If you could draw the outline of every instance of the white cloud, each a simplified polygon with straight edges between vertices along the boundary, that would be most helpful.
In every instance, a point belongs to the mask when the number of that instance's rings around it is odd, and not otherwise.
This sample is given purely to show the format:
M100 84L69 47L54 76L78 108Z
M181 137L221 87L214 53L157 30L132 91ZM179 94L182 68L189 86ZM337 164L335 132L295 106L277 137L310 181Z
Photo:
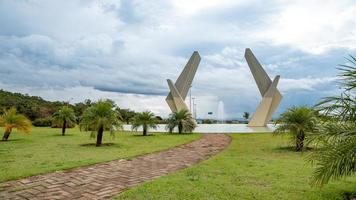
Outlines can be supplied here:
M280 12L274 14L270 17L266 18L266 26L262 26L265 30L258 33L259 37L271 40L276 44L285 44L297 47L304 51L316 54L320 54L333 48L341 48L356 49L356 29L352 28L356 26L356 17L355 19L356 7L355 2L351 0L336 1L328 0L327 1L321 0L307 1L309 0L300 0L298 1L291 1L287 3L283 1Z

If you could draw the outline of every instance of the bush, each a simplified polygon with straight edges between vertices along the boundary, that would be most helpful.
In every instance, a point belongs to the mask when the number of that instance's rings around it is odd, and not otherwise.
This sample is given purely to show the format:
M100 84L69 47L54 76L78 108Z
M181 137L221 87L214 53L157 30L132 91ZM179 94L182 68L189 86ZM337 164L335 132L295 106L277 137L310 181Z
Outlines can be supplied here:
M38 118L33 121L32 124L37 127L51 127L52 123L52 118L50 117L46 117L48 118Z

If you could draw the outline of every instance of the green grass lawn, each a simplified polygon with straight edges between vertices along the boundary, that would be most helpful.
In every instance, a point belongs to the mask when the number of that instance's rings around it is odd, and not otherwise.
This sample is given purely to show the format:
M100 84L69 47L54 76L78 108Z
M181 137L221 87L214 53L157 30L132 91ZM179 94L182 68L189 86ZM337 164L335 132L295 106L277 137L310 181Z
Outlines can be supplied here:
M86 165L117 159L128 158L148 153L165 149L185 143L200 138L201 134L186 134L182 135L172 134L156 134L144 137L139 133L135 135L131 133L120 133L116 134L115 138L111 138L109 133L104 132L104 143L114 143L109 146L96 147L88 144L94 144L96 140L89 137L90 132L81 132L76 128L67 130L66 136L60 136L60 129L42 128L33 128L32 133L28 135L22 134L15 131L10 135L9 141L5 142L0 142L0 182L7 180L20 178L38 174L71 168ZM0 133L3 134L3 129L0 127Z
M303 200L316 199L343 199L343 192L356 192L356 177L349 178L345 180L333 182L322 188L312 188L309 184L309 179L312 173L312 167L305 159L309 152L300 153L294 152L287 148L290 144L288 138L283 138L269 134L234 134L230 136L234 139L228 149L209 160L203 162L193 167L172 174L144 184L126 191L117 197L117 199L126 199L135 200L144 199L148 200L167 199L184 199L219 200L224 199L228 200L233 199L260 199L267 200L284 199L293 200L298 199Z

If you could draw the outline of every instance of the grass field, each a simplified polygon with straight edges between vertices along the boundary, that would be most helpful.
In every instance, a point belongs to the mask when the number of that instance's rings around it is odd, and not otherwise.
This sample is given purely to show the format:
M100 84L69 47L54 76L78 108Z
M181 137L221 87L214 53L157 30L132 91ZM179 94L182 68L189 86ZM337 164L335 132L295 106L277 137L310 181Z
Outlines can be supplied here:
M290 150L288 138L283 138L269 134L234 134L232 142L228 149L209 160L203 162L193 167L172 174L147 183L126 191L117 197L117 199L144 200L170 199L219 200L224 199L228 200L233 199L258 199L271 200L280 199L297 200L343 199L343 192L356 192L356 177L349 178L345 180L337 181L331 183L322 188L312 188L309 184L309 179L312 173L312 166L305 159L309 152L298 153Z
M99 147L92 146L96 140L89 137L89 132L80 132L77 128L71 129L67 129L67 136L60 136L60 129L42 128L33 128L32 134L26 135L14 131L11 135L9 141L5 142L0 142L0 182L7 180L20 178L38 174L71 168L86 165L117 159L128 158L148 153L165 149L191 141L200 138L201 134L187 134L183 135L169 134L156 134L144 137L138 133L135 135L131 133L120 133L116 134L115 138L111 138L109 133L104 133L104 143L112 143L112 145ZM3 134L3 129L0 127L0 133Z

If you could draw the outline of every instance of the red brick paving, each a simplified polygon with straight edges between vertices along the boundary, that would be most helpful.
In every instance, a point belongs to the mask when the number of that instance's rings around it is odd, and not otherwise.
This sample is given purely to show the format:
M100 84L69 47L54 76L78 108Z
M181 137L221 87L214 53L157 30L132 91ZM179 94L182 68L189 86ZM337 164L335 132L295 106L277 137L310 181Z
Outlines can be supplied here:
M206 134L200 139L190 143L159 152L145 155L137 157L131 160L117 160L85 167L82 167L62 172L56 172L27 178L18 180L0 183L0 199L81 199L108 199L127 189L147 181L163 176L167 174L190 166L208 158L222 151L230 142L230 137L223 134Z

